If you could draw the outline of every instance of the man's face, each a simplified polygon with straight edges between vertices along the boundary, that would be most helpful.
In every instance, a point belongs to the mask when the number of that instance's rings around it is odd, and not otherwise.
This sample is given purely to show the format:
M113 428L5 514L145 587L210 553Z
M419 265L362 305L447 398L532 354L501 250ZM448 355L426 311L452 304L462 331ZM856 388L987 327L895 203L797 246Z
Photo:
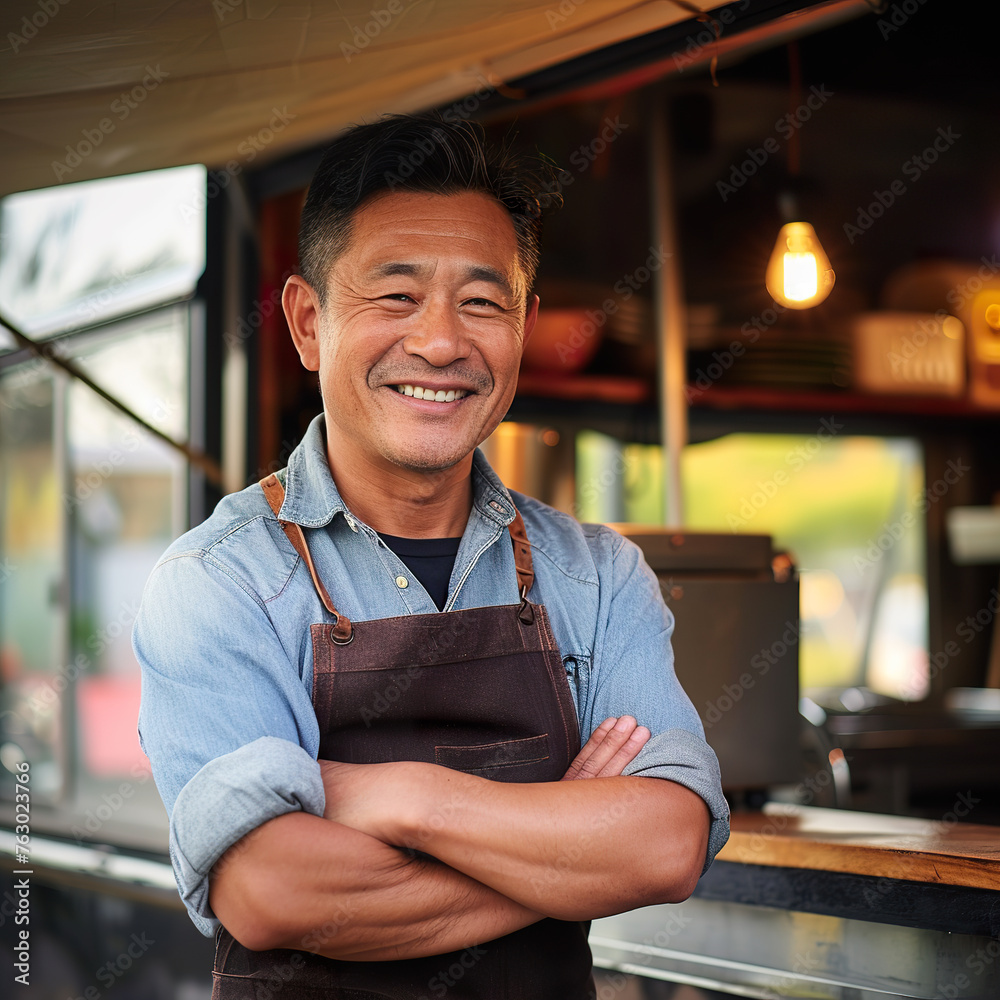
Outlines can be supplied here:
M524 340L534 323L537 299L526 309L526 281L518 262L516 236L508 212L488 195L472 192L447 195L395 191L374 197L353 214L350 243L334 264L328 277L327 302L319 321L319 373L328 426L336 438L374 463L424 471L447 469L466 457L500 423L513 397Z

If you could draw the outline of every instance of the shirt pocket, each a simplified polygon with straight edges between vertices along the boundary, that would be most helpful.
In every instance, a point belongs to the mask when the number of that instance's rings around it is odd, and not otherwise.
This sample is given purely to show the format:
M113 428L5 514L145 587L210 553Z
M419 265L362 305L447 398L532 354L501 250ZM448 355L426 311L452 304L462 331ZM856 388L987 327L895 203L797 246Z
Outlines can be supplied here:
M581 734L581 742L585 742L585 733L589 733L592 728L589 717L591 709L588 703L591 679L592 655L588 652L564 654L562 660L571 692L577 712Z

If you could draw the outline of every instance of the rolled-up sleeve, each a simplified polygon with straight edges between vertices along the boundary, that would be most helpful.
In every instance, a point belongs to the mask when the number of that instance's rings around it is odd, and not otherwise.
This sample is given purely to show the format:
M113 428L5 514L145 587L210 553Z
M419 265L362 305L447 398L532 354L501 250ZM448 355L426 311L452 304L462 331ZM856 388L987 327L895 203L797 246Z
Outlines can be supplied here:
M201 552L170 556L158 566L148 582L133 633L133 645L143 673L138 733L169 817L171 859L180 894L194 923L203 934L211 935L219 925L208 903L208 877L214 863L232 844L266 821L297 809L322 816L325 800L316 754L318 730L309 695L300 678L294 651L285 650L270 622L265 601L211 555Z
M688 788L704 799L712 819L703 873L729 838L730 809L722 791L718 758L705 739L702 721L676 676L671 642L674 620L661 595L658 581L635 544L609 531L612 553L610 574L601 581L601 617L606 624L597 641L590 684L592 706L586 714L593 727L610 716L632 715L652 732L650 740L623 773L672 780Z

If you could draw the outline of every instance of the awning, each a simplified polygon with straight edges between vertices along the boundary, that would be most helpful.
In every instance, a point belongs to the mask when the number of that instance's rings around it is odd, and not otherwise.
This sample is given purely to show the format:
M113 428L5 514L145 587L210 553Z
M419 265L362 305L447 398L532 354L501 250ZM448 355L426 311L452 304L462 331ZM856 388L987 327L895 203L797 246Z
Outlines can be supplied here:
M701 11L712 10L723 39L749 8L749 0L728 4L674 0L475 0L339 0L327 4L288 0L158 0L95 4L73 0L23 0L6 6L2 20L8 45L0 55L0 137L3 165L0 193L187 163L245 168L328 140L345 125L389 111L412 111L457 102L464 117L476 114L475 102L496 92L516 96L512 82L596 52L610 50L687 21L690 36L678 36L677 53L705 59L715 44L715 26L696 20ZM865 6L862 0L842 0L819 4L765 3L755 8L772 8L775 17L797 7L822 10L826 19Z

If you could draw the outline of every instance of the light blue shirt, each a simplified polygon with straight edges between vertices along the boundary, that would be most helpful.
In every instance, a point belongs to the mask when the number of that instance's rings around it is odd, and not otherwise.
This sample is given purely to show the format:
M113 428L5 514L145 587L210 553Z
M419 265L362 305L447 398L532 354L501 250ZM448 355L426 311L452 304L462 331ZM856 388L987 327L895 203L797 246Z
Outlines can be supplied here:
M227 847L269 819L298 809L322 816L325 800L317 759L320 734L311 701L312 667L310 624L334 620L318 599L307 569L284 534L257 484L222 500L210 518L178 539L161 558L147 584L132 640L143 673L139 736L170 819L170 855L181 896L196 926L208 936L219 926L208 904L208 875ZM536 575L529 599L546 606L569 679L583 741L607 716L633 715L653 736L624 773L669 779L690 788L706 801L712 817L706 868L729 836L729 811L721 789L717 757L705 741L700 719L675 676L670 640L674 620L638 547L607 527L582 524L532 498L507 492L478 449L473 462L473 506L452 572L445 611L518 603L515 565L507 527L517 506L525 521ZM288 461L282 518L303 525L317 570L339 611L357 621L439 611L405 564L341 500L326 458L322 416L318 416Z

